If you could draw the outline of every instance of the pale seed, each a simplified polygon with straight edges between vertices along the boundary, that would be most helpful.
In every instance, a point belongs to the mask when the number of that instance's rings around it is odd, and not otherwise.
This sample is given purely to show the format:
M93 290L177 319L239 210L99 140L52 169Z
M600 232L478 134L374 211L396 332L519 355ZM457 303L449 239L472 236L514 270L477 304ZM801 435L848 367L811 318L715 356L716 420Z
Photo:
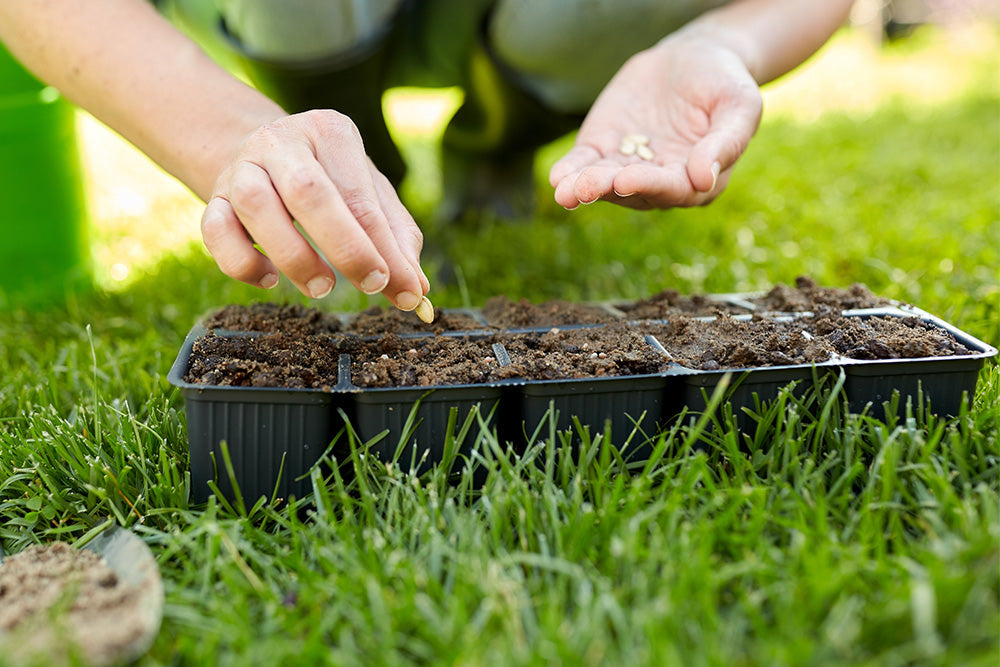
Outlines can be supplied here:
M650 138L646 135L638 133L632 133L625 135L623 141L628 141L640 146L648 145L650 142Z
M654 152L647 145L641 145L637 147L636 152L637 156L644 160L649 161L653 160L655 156Z
M638 147L636 143L631 141L626 138L623 138L619 149L622 154L628 156L635 154Z
M434 319L435 315L434 307L430 300L424 295L414 311L421 320L426 323L432 323Z

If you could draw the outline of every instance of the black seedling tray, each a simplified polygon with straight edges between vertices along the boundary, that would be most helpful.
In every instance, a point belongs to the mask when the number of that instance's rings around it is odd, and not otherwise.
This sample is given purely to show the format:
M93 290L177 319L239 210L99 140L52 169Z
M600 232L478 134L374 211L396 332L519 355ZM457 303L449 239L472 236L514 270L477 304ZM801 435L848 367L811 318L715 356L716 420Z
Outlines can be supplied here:
M245 388L185 382L194 341L210 332L200 323L189 332L168 376L184 397L189 437L194 502L207 500L213 480L226 498L234 495L223 456L228 456L243 498L253 500L261 496L300 497L311 492L309 473L339 432L349 425L368 446L366 454L422 471L444 458L446 447L455 447L460 454L470 454L481 423L496 430L501 440L518 447L530 441L536 430L545 438L553 427L559 431L584 427L594 436L609 429L611 441L620 447L628 440L622 454L627 460L642 461L650 455L649 437L686 409L701 412L720 381L729 382L726 397L741 428L751 428L747 415L758 403L771 401L791 382L802 392L824 378L844 376L844 389L850 410L885 417L883 404L898 390L901 404L920 398L939 414L957 415L964 399L973 395L981 368L998 350L919 308L895 303L889 307L842 311L847 317L915 317L944 330L972 352L964 355L867 361L836 356L822 363L708 371L673 364L654 336L645 335L649 355L664 361L664 371L639 375L548 380L507 379L479 384L365 388L352 383L352 355L340 354L336 381L323 389ZM483 329L437 333L472 340L495 334L477 309L444 309L483 323ZM752 317L754 294L709 295L720 303L734 306L735 319ZM603 325L575 324L507 329L501 333L525 333ZM510 363L505 347L494 344L489 353L500 364ZM260 333L215 330L215 336L256 336ZM766 312L769 317L792 319L812 314ZM610 313L624 316L615 303L598 304ZM640 334L653 320L629 322ZM436 334L399 334L415 342ZM469 438L455 438L470 421ZM372 336L337 334L364 340ZM338 315L346 324L353 314Z

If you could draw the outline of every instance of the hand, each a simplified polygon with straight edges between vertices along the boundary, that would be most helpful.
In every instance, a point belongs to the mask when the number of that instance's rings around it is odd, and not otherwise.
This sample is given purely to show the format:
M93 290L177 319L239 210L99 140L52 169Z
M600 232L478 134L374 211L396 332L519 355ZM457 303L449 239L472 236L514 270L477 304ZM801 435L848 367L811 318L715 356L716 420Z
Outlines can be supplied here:
M558 204L570 209L599 199L637 209L682 207L708 204L726 187L732 167L757 130L763 108L759 88L743 62L734 52L703 36L679 34L668 38L626 62L598 97L582 125L573 148L551 168L550 179ZM639 133L648 136L654 157L648 161L619 152L623 136Z
M383 293L398 309L413 310L430 287L418 260L423 244L421 232L387 179L378 171L367 156L359 133L348 117L331 110L315 110L281 118L252 131L219 175L201 221L204 243L225 275L267 289L277 284L279 272L284 274L306 295L318 299L331 292L336 280L332 265L365 294Z

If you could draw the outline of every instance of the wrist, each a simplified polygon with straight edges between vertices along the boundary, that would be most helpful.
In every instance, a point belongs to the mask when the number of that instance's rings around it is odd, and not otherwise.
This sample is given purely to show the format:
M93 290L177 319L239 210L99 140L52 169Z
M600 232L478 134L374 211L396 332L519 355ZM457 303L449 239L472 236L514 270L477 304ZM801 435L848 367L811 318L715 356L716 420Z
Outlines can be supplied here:
M738 59L757 83L761 84L765 82L761 63L762 57L754 42L745 32L731 27L708 14L683 27L660 41L656 47L679 48L694 53L712 49L730 53Z

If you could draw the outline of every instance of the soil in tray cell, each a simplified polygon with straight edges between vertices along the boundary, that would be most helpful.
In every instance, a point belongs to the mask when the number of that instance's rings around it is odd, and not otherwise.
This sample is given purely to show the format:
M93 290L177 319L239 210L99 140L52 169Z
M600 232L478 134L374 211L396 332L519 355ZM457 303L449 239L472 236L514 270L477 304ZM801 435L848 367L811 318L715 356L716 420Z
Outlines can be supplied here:
M869 317L820 317L810 320L810 330L832 346L842 356L858 360L909 359L974 354L947 331L916 317L873 316Z
M556 380L640 375L664 372L670 367L670 360L646 341L646 330L617 322L600 327L566 330L553 329L546 332L529 332L521 334L500 334L497 339L502 342L511 360L511 367L519 377L529 380Z
M780 283L771 288L765 295L750 300L763 311L788 312L818 311L831 309L846 310L885 307L891 303L888 299L876 296L867 286L857 283L848 288L823 288L810 278L800 275L796 280L794 288Z
M351 354L352 382L359 387L418 387L490 383L511 377L510 370L499 363L492 347L493 337L474 338L441 336L405 338L390 334L376 340L358 341Z
M265 333L282 332L301 334L333 333L341 330L341 323L335 315L298 304L282 305L274 303L259 303L250 305L229 305L216 311L203 320L203 324L206 329L220 329L244 332L261 332Z
M713 320L701 320L683 317L672 318L666 322L649 324L648 329L664 347L674 362L688 368L705 371L786 365L806 365L828 361L834 354L833 344L808 334L808 320L782 321L757 317L749 320L738 320L725 315Z
M189 383L219 386L305 388L328 390L338 382L338 357L344 350L343 337L321 334L307 335L283 332L256 336L218 336L211 333L199 338L194 342L184 380Z
M524 298L514 302L503 294L488 298L481 310L482 315L491 326L504 329L543 327L577 324L598 324L612 322L619 318L599 305L578 303L561 300L552 300L535 304Z
M446 332L479 330L487 328L474 318L461 313L447 312L440 308L435 308L435 316L433 322L429 324L422 322L415 313L374 306L353 316L344 327L344 331L361 335L381 335L391 333L441 333Z
M972 353L948 332L915 317L874 316L870 317L843 317L837 314L789 320L776 320L760 317L742 321L724 316L708 321L685 318L673 318L666 322L651 324L648 329L664 347L677 364L697 370L713 370L821 363L839 356L860 360L937 357Z
M628 319L635 320L663 319L669 316L681 314L691 316L712 316L721 313L749 313L748 309L744 307L718 300L712 299L704 295L683 296L678 290L666 289L650 297L634 301L614 304L615 308L623 312Z
M357 345L352 356L352 381L360 387L379 387L430 386L489 383L514 378L525 380L555 380L650 374L666 371L670 361L647 343L643 332L620 323L588 329L536 331L498 334L477 338L435 337L431 338L400 338L392 335ZM494 343L500 343L507 358L497 359Z

